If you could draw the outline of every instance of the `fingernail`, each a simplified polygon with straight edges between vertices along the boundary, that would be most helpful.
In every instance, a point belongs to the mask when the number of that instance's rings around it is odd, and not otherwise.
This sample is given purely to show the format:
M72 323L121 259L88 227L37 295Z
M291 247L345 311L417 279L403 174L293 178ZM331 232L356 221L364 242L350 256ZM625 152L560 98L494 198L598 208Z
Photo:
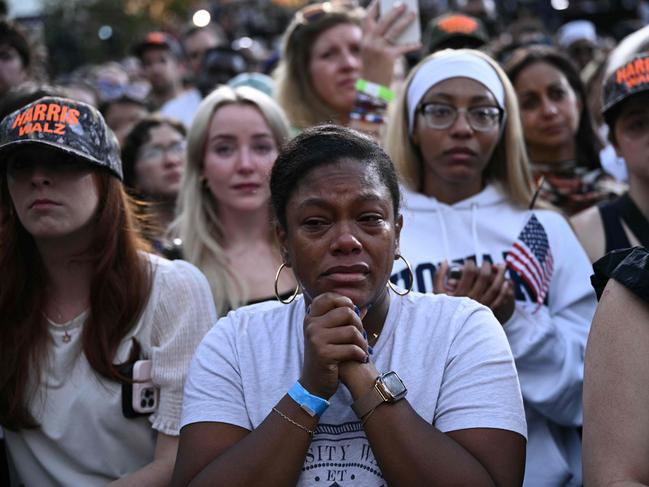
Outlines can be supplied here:
M367 353L365 359L363 363L369 363L369 356Z
M373 355L373 348L372 346L368 346L368 351L369 355Z
M310 313L311 305L309 304L306 309L306 314L309 315Z
M365 329L363 329L362 333L365 340L367 341L368 339L368 335Z
M354 311L357 315L358 316L360 317L361 311L360 313L360 309L356 306L354 306Z

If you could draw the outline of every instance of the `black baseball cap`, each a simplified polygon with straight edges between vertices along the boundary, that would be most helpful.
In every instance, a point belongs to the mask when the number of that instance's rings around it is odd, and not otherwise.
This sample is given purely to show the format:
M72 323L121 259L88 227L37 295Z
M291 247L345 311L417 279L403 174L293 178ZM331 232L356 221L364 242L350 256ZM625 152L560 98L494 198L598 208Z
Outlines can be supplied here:
M23 147L38 145L57 150L98 167L104 168L123 181L122 167L118 142L99 111L92 106L78 101L65 98L48 96L39 99L7 115L0 124L0 161L6 160L8 154Z
M431 20L426 27L424 35L424 44L429 53L445 47L452 47L449 43L462 43L462 47L478 48L485 44L489 41L489 36L485 27L480 19L468 15L457 13L447 13Z
M610 125L611 117L622 102L628 98L639 93L649 91L649 51L636 56L621 66L614 70L612 74L605 80L603 90L603 99L602 114L607 123Z
M133 46L133 52L137 58L141 59L145 51L149 49L165 49L170 51L175 57L179 59L183 57L183 51L177 40L169 34L161 31L154 31L146 34L138 43Z

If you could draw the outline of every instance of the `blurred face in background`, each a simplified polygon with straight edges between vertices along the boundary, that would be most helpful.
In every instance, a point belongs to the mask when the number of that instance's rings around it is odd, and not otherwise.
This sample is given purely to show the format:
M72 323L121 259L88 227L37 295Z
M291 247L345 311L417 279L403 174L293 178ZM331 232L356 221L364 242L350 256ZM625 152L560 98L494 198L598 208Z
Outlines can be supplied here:
M151 48L144 51L141 58L143 75L150 82L153 93L167 93L173 91L179 86L182 74L181 66L171 51L164 48Z
M138 121L148 114L148 111L143 104L124 99L111 102L105 110L104 117L108 126L112 129L122 146L126 137L137 121Z
M3 94L10 90L12 87L16 86L26 79L27 75L27 71L19 54L16 49L7 44L2 44L0 47L0 94Z
M532 158L536 150L564 147L574 152L576 142L575 138L580 121L581 103L563 72L551 64L542 61L534 63L522 69L515 81L514 86L518 97L521 110L521 116L526 142Z
M568 47L567 52L568 56L576 63L580 70L584 68L588 63L594 59L597 51L596 46L592 41L583 39L574 42Z
M136 186L139 192L148 195L165 198L175 198L178 192L186 159L186 148L185 137L170 125L163 124L151 128L148 141L140 147L136 161L135 170Z
M188 59L188 64L193 76L195 77L199 74L199 70L205 53L208 49L215 47L219 44L219 40L215 34L208 29L202 29L185 38L184 43L184 49Z
M362 30L358 25L351 23L340 23L322 32L316 39L311 49L308 69L312 87L316 94L321 100L338 113L347 116L354 105L356 94L355 84L360 77L362 68L361 49Z
M220 107L214 114L209 127L205 149L203 175L221 213L230 211L235 213L255 211L268 211L268 202L270 197L269 180L270 172L278 153L277 143L268 124L258 109L252 105L242 104L231 104Z

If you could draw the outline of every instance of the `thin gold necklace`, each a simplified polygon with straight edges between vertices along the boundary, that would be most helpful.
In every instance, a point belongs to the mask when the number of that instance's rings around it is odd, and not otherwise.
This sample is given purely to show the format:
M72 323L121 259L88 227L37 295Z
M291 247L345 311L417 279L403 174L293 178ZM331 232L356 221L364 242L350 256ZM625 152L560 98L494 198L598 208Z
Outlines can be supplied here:
M61 323L62 319L63 320L59 305L55 302L53 298L50 297L51 302L55 305L56 321L55 325L63 326L64 332L62 339L63 343L69 343L72 338L68 330L69 330L70 322L71 320L65 323Z

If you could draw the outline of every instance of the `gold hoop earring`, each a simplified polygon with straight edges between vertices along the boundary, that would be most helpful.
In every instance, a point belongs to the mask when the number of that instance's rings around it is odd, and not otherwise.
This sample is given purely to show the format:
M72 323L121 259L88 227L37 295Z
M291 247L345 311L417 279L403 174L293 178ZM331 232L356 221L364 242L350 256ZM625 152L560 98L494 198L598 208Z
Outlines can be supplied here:
M389 279L387 285L393 292L399 296L405 296L411 292L414 284L414 275L410 264L405 257L404 258L401 254L397 254L397 259L402 259L406 265L410 276L410 285L408 289L404 292L400 293L394 285Z
M282 263L277 271L275 278L274 285L274 290L277 300L284 304L289 304L294 301L298 294L299 294L300 288L299 284L297 285L295 290L292 296L287 300L283 300L280 295L278 289L278 283L279 277L282 271L286 267L286 263Z

